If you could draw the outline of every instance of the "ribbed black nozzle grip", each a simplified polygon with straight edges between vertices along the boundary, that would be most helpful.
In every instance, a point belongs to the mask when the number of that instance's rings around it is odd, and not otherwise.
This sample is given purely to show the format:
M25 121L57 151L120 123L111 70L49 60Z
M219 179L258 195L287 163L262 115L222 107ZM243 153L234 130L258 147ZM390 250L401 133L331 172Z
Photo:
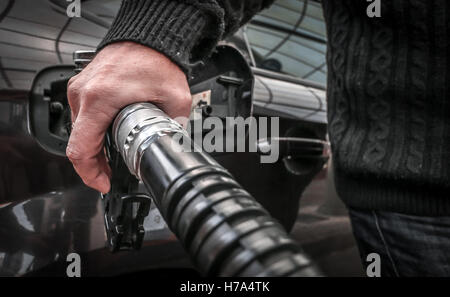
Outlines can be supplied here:
M299 245L289 237L282 227L250 194L243 190L230 174L220 166L209 163L202 166L198 166L180 173L177 178L168 185L163 192L156 195L156 204L169 226L189 253L195 266L206 276L320 276L320 272L303 252ZM150 190L155 177L154 171L151 175L148 169L154 162L154 154L144 153L141 163L141 171L142 179Z

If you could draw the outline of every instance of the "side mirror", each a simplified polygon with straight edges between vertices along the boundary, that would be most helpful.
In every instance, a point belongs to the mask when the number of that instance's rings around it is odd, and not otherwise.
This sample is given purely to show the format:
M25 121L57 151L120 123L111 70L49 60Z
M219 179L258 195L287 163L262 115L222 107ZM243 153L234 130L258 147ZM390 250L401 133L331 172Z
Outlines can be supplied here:
M278 60L273 58L269 58L261 62L260 67L261 68L268 70L270 70L276 72L281 72L283 67L282 63Z

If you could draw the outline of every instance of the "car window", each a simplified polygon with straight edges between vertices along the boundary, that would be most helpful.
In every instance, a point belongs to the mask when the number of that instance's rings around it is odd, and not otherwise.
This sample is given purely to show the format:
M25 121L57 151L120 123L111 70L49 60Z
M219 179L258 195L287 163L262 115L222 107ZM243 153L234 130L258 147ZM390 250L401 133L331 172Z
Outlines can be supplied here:
M318 1L306 0L277 0L271 8L262 12L253 19L246 28L248 40L254 54L255 61L258 67L295 76L303 79L325 84L327 71L326 62L326 30L321 5Z

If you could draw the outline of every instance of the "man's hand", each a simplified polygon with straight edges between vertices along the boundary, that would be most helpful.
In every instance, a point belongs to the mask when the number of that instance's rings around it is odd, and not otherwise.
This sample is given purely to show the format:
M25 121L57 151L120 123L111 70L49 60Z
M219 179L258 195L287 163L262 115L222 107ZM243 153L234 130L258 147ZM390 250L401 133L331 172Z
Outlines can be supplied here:
M68 85L68 98L72 113L73 128L66 152L76 171L80 176L85 184L103 193L109 192L111 171L108 165L103 148L105 134L115 117L122 108L130 104L140 102L152 102L172 117L188 117L191 106L191 96L186 77L179 67L162 54L145 46L130 42L122 42L109 45L100 51L95 58L82 72L71 79Z

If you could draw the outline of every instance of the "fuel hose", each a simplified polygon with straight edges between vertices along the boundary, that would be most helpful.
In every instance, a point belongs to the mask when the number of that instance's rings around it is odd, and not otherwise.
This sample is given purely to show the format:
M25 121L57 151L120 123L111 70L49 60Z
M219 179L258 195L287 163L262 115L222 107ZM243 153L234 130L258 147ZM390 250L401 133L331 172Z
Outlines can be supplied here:
M156 205L170 228L190 255L195 266L203 275L240 277L261 276L269 277L278 276L321 276L321 272L304 252L298 243L289 237L282 227L249 193L244 190L226 170L207 154L199 149L179 123L170 118L155 106L149 103L137 103L124 108L115 119L112 130L113 139L116 147L122 156L130 172L142 181L152 196Z

